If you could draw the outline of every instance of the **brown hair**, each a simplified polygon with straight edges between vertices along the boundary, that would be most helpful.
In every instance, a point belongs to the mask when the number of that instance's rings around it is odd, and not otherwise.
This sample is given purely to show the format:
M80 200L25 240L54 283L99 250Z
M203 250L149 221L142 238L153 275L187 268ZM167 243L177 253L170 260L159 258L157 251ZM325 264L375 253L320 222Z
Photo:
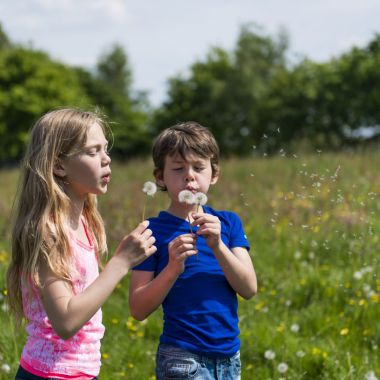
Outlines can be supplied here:
M153 144L152 155L155 167L154 172L155 177L159 173L163 173L166 156L171 156L178 154L184 159L186 160L186 154L191 152L203 158L209 158L211 165L213 178L219 174L219 147L212 133L205 127L194 121L187 121L175 125L164 130L158 135ZM162 190L167 190L163 188Z

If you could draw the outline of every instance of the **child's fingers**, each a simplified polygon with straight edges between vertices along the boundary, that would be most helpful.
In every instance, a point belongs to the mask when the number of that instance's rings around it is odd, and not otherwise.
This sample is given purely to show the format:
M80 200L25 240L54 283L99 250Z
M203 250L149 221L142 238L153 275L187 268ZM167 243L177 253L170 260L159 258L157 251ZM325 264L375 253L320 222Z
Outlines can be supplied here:
M147 248L146 254L148 257L155 253L157 251L157 247L153 245L148 249Z
M139 223L139 224L131 233L131 234L135 233L136 234L140 234L140 235L146 230L149 225L149 221L147 220L142 221L144 222Z

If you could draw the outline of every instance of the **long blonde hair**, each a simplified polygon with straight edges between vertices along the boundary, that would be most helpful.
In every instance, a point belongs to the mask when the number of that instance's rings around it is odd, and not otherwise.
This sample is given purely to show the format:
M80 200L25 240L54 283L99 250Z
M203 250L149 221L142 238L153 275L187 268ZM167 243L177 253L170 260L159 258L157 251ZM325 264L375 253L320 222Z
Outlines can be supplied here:
M12 236L12 252L10 265L7 272L7 279L8 303L18 325L24 318L22 299L22 282L27 286L40 288L42 286L39 275L42 263L47 265L57 277L70 282L71 249L66 226L71 201L64 191L64 179L54 175L53 169L58 160L80 152L86 142L88 129L96 122L105 130L105 122L96 114L75 109L59 109L50 112L41 117L32 128L30 139L21 169L21 178L16 201L15 218ZM83 213L94 243L98 259L106 250L106 241L103 221L98 211L96 195L88 194L84 206Z

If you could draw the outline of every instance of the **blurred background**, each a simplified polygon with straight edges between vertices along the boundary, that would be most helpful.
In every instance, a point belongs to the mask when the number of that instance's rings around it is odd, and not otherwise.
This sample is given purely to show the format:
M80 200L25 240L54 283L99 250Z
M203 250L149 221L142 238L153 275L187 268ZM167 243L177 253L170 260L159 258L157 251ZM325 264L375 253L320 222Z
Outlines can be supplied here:
M354 146L363 141L375 140L379 133L380 95L380 42L378 21L380 14L380 3L374 0L354 1L341 0L310 2L286 1L195 1L189 2L169 0L160 1L86 0L1 0L0 6L0 165L13 163L20 159L29 127L41 114L55 107L74 106L85 108L98 108L109 117L115 134L114 157L124 159L147 154L153 137L158 131L176 122L190 119L199 121L211 129L217 137L224 155L246 155L265 152L271 154L283 148L293 151L303 149L337 149Z

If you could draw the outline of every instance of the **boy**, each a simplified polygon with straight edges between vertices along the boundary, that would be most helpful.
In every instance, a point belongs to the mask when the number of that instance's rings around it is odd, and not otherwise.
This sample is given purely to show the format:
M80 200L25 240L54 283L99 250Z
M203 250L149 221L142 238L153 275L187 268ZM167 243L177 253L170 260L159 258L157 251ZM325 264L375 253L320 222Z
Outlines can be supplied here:
M207 193L210 186L217 183L219 172L219 148L213 136L209 130L195 122L186 122L171 127L160 133L153 145L154 174L157 185L169 194L170 204L166 211L161 211L157 217L150 219L150 227L156 240L157 253L135 268L132 273L129 299L131 315L138 320L145 319L162 304L164 315L164 324L156 359L156 380L169 378L208 379L240 379L240 347L237 310L238 306L236 293L247 300L257 293L256 275L248 252L249 246L239 218L236 214L226 211L217 211L207 206L199 206L180 202L178 195L182 191Z

